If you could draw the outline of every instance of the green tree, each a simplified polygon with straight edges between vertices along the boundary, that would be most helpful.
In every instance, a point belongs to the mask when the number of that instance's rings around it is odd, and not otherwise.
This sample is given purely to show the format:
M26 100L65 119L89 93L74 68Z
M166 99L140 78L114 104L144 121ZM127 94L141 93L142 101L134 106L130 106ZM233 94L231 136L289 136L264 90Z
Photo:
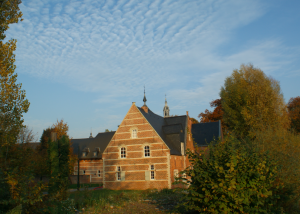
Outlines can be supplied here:
M276 163L265 153L259 152L256 147L250 146L251 142L243 143L232 137L228 137L222 142L215 142L209 145L208 150L202 151L198 154L193 153L188 150L187 154L192 165L180 174L186 174L187 178L179 178L183 183L188 185L188 194L184 196L182 205L188 210L195 210L201 213L270 213L275 210L278 199L277 190L281 187L276 181L277 170Z
M70 145L68 136L63 135L58 140L51 142L51 140L49 140L48 154L51 171L51 174L49 184L49 193L51 196L61 200L66 198L66 193L69 182L68 178L69 174L69 167L70 161L69 159Z
M285 212L290 213L300 213L300 207L299 209L300 201L300 154L300 136L286 129L279 129L275 131L271 128L269 128L262 131L256 131L253 145L258 148L259 151L264 152L268 152L271 157L278 163L279 169L277 176L277 182L281 183L283 187L278 193L282 199L288 199L277 202L283 207Z
M224 112L223 117L224 122L230 131L236 134L241 139L248 136L253 137L256 130L263 130L267 127L271 127L274 129L285 129L289 127L289 118L287 112L286 105L284 101L278 81L266 76L263 71L250 65L241 65L240 70L234 70L231 76L226 78L224 86L221 90L220 94L222 107Z

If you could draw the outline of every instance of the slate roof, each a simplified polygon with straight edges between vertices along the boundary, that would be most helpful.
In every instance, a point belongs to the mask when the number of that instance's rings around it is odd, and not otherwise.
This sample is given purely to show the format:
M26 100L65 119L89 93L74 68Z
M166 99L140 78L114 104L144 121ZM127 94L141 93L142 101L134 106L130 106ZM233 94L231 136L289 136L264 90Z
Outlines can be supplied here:
M142 108L138 107L139 110L155 130L158 134L160 136L170 149L170 153L173 155L181 155L181 142L185 143L186 135L186 130L185 128L187 124L187 116L185 115L181 116L169 117L165 118L155 114L149 108L147 114Z
M98 133L96 137L94 138L73 139L71 140L74 154L78 154L78 144L79 146L79 158L82 159L97 159L102 158L102 154L105 149L112 138L115 132L105 132L103 133ZM83 152L87 151L87 153L85 157L83 157ZM94 156L94 152L98 151L100 149L96 156Z
M192 124L192 136L194 140L197 144L199 146L207 146L210 142L214 140L215 137L216 141L220 136L221 138L221 125L220 121L216 122L212 122L204 123Z

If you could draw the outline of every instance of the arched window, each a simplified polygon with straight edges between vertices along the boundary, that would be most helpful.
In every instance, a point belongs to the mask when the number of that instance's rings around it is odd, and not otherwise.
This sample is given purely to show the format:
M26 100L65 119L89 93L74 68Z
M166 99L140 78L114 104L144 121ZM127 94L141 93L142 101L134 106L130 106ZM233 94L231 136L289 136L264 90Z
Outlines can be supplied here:
M134 129L132 131L132 138L137 138L137 131L138 130Z
M121 147L120 154L121 152L121 158L126 158L126 148L125 147Z
M144 149L145 157L150 157L150 147L149 146L145 146Z

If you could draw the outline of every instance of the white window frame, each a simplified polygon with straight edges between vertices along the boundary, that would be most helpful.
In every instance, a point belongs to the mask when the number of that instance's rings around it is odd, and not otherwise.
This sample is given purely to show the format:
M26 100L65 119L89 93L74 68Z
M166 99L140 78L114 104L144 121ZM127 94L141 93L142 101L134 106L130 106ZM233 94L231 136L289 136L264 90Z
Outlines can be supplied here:
M155 166L154 165L150 165L150 171L151 169L150 174L150 180L155 180Z
M132 129L132 138L137 138L137 129L135 128L136 129Z
M119 166L117 166L117 181L121 181L121 167Z
M120 158L126 158L126 147L124 146L123 145L120 149Z
M150 157L150 154L152 154L150 153L150 146L149 145L146 145L144 146L144 157ZM146 147L148 147L148 149L146 150ZM147 150L148 150L148 151Z

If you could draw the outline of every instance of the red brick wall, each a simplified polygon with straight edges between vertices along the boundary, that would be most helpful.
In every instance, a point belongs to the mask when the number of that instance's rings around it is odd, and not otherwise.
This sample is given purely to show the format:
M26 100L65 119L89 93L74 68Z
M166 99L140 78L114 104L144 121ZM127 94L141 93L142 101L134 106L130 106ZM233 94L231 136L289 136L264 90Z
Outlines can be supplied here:
M83 171L85 170L85 175L91 175L90 182L95 183L103 183L103 160L101 159L95 159L93 160L80 160L80 175L83 175ZM77 166L77 162L74 167L74 174L77 175L78 165ZM100 170L100 177L98 177L98 170Z
M132 105L103 154L105 170L104 187L110 189L146 189L153 188L160 189L169 187L169 175L168 164L170 160L169 156L170 152L168 148L144 117L135 105L134 103ZM155 169L155 180L145 181L145 171L150 171L150 165L154 165ZM125 181L117 181L116 176L117 171L117 166L120 166L122 171L125 172ZM150 145L150 157L144 157L144 145ZM126 158L120 158L120 147L126 147ZM137 138L131 138L131 128L137 128Z

